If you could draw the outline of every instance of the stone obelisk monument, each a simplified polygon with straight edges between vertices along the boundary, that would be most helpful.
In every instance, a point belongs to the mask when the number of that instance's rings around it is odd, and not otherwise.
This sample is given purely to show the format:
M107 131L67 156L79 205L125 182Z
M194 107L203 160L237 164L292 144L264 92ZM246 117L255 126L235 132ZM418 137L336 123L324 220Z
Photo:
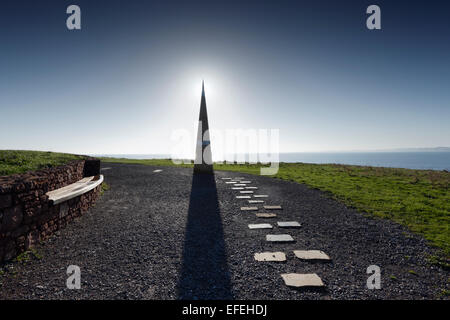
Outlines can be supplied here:
M206 102L204 87L204 83L202 80L202 92L200 108L199 121L198 131L197 138L196 153L194 165L194 173L212 173L213 171L212 156L211 151L209 129L207 113Z

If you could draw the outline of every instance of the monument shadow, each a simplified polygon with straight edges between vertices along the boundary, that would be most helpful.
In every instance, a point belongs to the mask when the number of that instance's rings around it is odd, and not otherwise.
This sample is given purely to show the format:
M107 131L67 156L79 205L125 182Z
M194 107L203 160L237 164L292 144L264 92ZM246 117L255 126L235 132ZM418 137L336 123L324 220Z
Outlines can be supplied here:
M178 299L233 299L231 287L230 273L227 262L227 256L222 223L214 174L193 173L192 183L184 243L182 267L177 289Z

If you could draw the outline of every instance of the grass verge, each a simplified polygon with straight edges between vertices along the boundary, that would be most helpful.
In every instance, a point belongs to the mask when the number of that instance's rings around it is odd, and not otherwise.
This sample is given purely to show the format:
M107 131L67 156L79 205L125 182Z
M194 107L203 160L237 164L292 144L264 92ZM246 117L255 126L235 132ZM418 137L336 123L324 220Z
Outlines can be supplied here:
M0 176L24 173L29 171L33 171L48 168L65 164L73 160L86 158L85 157L76 155L61 153L34 151L12 150L0 150Z

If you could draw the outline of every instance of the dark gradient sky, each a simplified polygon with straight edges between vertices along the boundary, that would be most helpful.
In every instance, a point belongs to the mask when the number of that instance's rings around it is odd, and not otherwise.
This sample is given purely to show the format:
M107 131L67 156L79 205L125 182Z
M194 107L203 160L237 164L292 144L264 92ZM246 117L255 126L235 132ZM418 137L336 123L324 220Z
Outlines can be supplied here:
M204 78L211 128L223 129L230 128L280 129L280 151L361 150L386 148L450 146L450 3L442 1L131 1L1 1L0 3L0 148L49 150L82 153L170 153L172 131L185 127L194 134L200 99L201 78ZM69 31L66 27L66 7L71 4L80 5L82 13L82 31ZM382 30L371 31L366 28L366 7L371 4L380 5L382 14Z

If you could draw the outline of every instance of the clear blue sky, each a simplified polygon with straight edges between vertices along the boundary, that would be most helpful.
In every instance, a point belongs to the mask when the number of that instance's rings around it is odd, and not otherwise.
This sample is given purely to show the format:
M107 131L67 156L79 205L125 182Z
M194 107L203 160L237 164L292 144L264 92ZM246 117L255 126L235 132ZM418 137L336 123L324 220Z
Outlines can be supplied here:
M19 1L2 1L0 8L0 149L31 149L90 154L169 153L172 130L183 128L196 132L201 90L201 78L205 80L210 129L254 128L280 129L280 148L281 152L384 149L389 148L450 146L450 10L445 1L211 1ZM369 4L379 4L382 12L382 31L370 31L365 28L366 9ZM82 12L82 31L69 31L66 27L66 6L78 3Z

